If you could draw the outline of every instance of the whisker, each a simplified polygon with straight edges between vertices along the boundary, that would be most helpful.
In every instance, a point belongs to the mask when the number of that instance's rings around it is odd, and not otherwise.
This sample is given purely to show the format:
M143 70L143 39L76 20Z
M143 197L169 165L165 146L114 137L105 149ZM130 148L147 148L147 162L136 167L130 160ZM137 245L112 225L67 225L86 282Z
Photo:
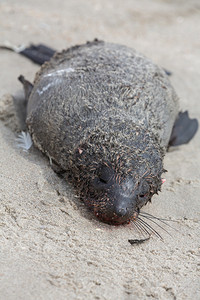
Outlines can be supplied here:
M142 213L144 212L140 213L141 216L147 219L152 222L153 222L158 226L162 228L163 230L165 229L156 222L151 219L153 219L157 220L169 227L176 231L178 231L177 229L165 222L168 221L172 221L170 220L164 219L156 217L147 213ZM166 232L169 234L167 231ZM174 222L176 222L175 220Z
M139 219L137 219L137 221L136 221L138 226L142 229L140 230L143 230L146 234L151 235L152 231L151 232L147 226L145 227L143 223L142 225L142 221L141 223Z
M139 217L138 216L139 223L140 221L143 225L144 226L148 227L149 230L162 240L163 240L162 236L149 224L143 220ZM164 231L166 230L162 228L162 227L157 224L160 228L161 227Z
M151 235L147 229L141 224L137 222L137 219L136 221L132 221L132 223L135 227L138 232L142 235L143 239L129 239L128 241L131 245L140 244L144 242L149 240L151 236ZM148 237L145 236L146 232L148 235Z
M146 216L145 216L141 214L141 216L149 220L150 221L155 223L155 224L163 229L163 227L159 225L156 221L152 220L153 218ZM156 218L155 219L157 220L169 227L175 230L177 230L175 228L168 224L164 221L162 219Z
M133 225L140 234L142 234L142 232L140 228L138 228L138 225L137 227L136 222L132 222Z
M172 237L172 236L165 228L160 225L155 221L149 218L147 218L148 220L155 224L164 231ZM148 222L147 224L149 225ZM143 219L143 221L144 221L144 220ZM169 224L169 226L170 226L170 225Z
M132 223L136 228L138 232L142 234L143 237L144 233L146 233L140 226L140 224L136 221L132 222ZM148 234L149 234L149 233L148 232Z
M176 220L172 220L163 218L160 218L146 212L140 211L140 214L147 215L152 218L165 221L172 222L178 222Z

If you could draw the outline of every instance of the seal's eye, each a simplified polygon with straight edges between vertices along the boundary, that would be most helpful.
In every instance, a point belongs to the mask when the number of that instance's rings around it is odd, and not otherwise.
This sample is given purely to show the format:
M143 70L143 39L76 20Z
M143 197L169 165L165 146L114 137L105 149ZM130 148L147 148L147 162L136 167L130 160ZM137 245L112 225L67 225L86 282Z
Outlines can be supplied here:
M149 188L150 188L148 183L143 181L140 186L139 190L139 194L138 196L140 200L144 200L147 196L148 198L149 192Z
M139 197L142 198L146 197L148 194L140 194Z
M100 170L98 175L99 177L99 181L102 183L107 184L110 180L112 177L113 173L112 169L108 168L110 167L103 166Z
M103 188L107 187L111 184L113 176L114 171L110 168L107 166L101 166L97 173L97 177L94 180L94 186L97 188Z
M101 183L105 183L105 185L108 181L108 180L102 177L99 177L99 179Z
M149 193L145 193L147 194L142 194L138 195L138 199L141 203L146 202L149 196Z

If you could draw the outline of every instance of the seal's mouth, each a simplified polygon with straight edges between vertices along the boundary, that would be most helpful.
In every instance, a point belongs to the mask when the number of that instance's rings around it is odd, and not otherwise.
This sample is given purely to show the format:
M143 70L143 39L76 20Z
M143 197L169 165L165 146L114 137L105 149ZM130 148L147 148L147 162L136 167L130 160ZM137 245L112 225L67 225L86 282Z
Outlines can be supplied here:
M95 216L101 221L108 224L113 225L121 225L130 223L132 221L137 220L138 214L138 212L134 212L133 214L129 215L128 213L124 215L118 215L114 213L113 215L104 214L104 213L96 211L94 211Z

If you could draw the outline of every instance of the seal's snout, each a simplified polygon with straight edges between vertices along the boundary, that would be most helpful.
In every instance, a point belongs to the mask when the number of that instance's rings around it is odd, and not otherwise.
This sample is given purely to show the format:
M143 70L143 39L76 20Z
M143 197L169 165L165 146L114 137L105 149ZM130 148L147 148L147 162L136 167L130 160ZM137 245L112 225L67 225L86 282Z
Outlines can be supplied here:
M133 215L136 210L136 207L134 199L130 197L123 197L123 199L119 193L117 196L116 192L114 198L111 192L109 199L106 206L106 210L103 210L98 217L99 217L106 222L112 224L116 224L116 225L120 224L127 223L133 218Z
M122 193L118 192L115 196L114 198L113 207L113 215L116 216L119 223L122 223L130 221L136 208L136 202L133 196L130 195L126 196L120 194Z
M128 205L119 203L121 204L119 205L115 205L114 209L113 210L113 215L116 216L116 221L117 219L118 223L122 223L127 222L131 219L133 212L133 207L132 207Z
M96 206L94 210L97 217L101 219L101 220L110 224L114 224L116 225L120 224L127 223L132 219L135 212L137 212L136 204L137 202L137 198L134 192L134 188L135 184L131 179L119 181L115 179L119 176L112 176L110 180L106 184L101 182L101 184L96 185L97 190L101 189L101 191L105 196L105 200L101 200L100 205ZM104 175L104 181L106 179ZM108 176L108 171L107 174ZM102 178L102 173L101 176Z

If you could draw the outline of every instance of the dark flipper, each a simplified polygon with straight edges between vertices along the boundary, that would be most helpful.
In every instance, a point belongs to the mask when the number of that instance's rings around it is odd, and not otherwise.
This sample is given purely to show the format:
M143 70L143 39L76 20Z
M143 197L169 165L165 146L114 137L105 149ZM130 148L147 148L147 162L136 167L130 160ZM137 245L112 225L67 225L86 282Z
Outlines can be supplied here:
M41 65L45 62L50 60L51 58L56 52L55 50L48 47L42 44L38 44L40 45L31 45L30 47L26 48L18 53L22 54L37 64Z
M198 127L198 123L197 119L190 119L186 110L184 113L180 112L179 113L177 120L175 122L170 139L169 144L169 146L176 146L187 143L191 140L197 131Z
M0 44L0 49L10 50L20 54L28 58L35 63L41 65L45 62L50 60L51 58L56 52L55 50L48 47L42 44L38 44L40 45L31 45L31 46L26 48L22 46L23 47L9 46L3 45L1 46Z
M23 84L25 96L25 100L28 101L30 95L33 88L33 86L30 82L25 79L23 75L20 75L18 78L19 81Z

